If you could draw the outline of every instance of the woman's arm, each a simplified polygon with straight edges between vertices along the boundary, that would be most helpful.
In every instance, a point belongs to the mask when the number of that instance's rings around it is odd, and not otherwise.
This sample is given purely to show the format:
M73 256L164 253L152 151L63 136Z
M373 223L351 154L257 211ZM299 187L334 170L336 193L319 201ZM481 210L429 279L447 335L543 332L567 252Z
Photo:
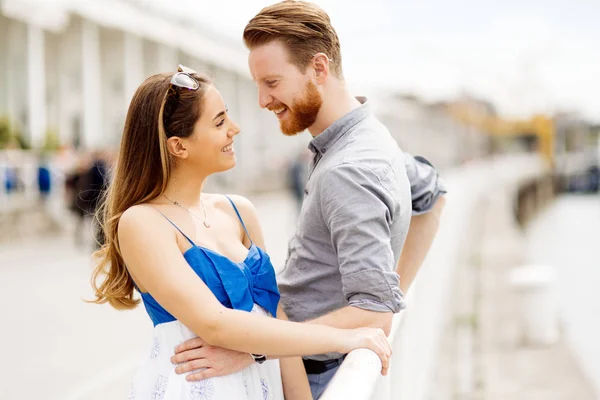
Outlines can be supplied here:
M179 364L175 371L179 374L197 371L199 366L209 366L202 371L189 374L186 378L192 381L200 380L215 376L224 376L241 370L254 362L249 354L207 345L199 338L193 338L179 345L176 349L176 353L173 357L173 362ZM281 357L280 366L285 398L292 400L312 399L310 388L301 357ZM230 196L236 205L248 230L249 235L257 246L266 251L266 247L263 234L255 208L249 200L241 196ZM288 321L281 307L278 307L277 318ZM250 247L250 239L240 230L245 247ZM269 359L279 358L279 357L271 355ZM236 220L238 216L232 215ZM226 206L230 206L228 200Z
M386 370L390 349L384 335L371 330L348 331L322 326L310 326L265 317L238 310L232 310L222 306L210 290L188 265L177 246L175 233L159 214L148 207L138 206L125 211L119 223L119 242L125 263L138 283L150 293L167 311L211 345L245 352L270 355L293 356L334 352L347 353L357 347L367 347L373 349L381 358Z

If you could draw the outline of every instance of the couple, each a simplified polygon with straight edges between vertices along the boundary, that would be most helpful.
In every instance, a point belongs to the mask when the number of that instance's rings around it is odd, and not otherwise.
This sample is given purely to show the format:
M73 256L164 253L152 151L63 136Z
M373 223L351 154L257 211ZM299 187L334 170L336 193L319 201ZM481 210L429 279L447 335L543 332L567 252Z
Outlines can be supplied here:
M390 330L392 315L403 308L402 291L407 291L434 237L445 192L432 166L404 154L370 110L367 100L350 97L343 80L339 40L326 13L311 2L284 1L264 9L249 22L244 32L251 74L258 86L260 106L276 113L283 134L293 135L307 129L314 136L310 144L313 158L297 231L289 246L289 257L277 281L265 248L261 229L253 205L243 197L204 193L202 189L207 176L233 168L236 162L233 144L241 129L229 118L225 103L216 87L206 77L181 66L177 73L150 76L136 91L128 110L117 166L105 201L103 218L106 239L93 279L98 303L108 302L117 309L135 308L134 289L138 291L154 327L153 347L133 382L129 399L318 399L347 353L356 348L371 348L382 360L382 374L387 372L391 350L385 335Z

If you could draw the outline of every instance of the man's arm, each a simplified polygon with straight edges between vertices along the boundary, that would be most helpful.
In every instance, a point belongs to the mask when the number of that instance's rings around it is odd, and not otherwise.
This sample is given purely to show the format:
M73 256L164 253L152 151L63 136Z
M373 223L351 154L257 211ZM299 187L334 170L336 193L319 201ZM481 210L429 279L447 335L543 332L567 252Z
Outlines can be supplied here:
M286 400L311 399L312 396L308 379L301 357L288 357L279 359L284 397ZM283 310L280 303L277 312L277 318L288 321L288 319ZM273 357L269 357L271 360Z
M331 241L338 260L343 293L349 305L308 322L342 328L377 327L389 333L394 312L400 311L403 307L402 299L391 242L391 225L397 205L397 197L402 191L396 189L395 179L382 185L380 177L367 168L352 164L343 164L329 170L323 178L319 192L322 215L331 235Z
M386 335L389 335L391 329L393 314L392 312L379 312L367 310L351 306L347 306L335 311L315 319L305 322L313 324L326 325L333 327L347 329L362 327L374 327L383 329Z
M439 226L439 220L446 200L443 196L446 192L445 187L434 167L424 158L405 153L405 166L411 187L412 217L409 231L400 256L396 271L400 278L400 288L403 293L410 287L430 248ZM389 312L377 312L356 307L348 306L307 322L315 324L322 324L342 328L353 328L363 326L381 327L388 335L391 328L393 314Z
M414 157L408 153L404 153L405 159L405 166L407 175L411 188L412 214L414 216L427 213L432 210L439 197L447 192L444 184L433 165L429 161L422 157L418 156Z
M445 203L444 195L447 191L436 170L430 162L424 158L419 156L414 157L405 152L405 167L411 187L412 217L409 231L400 256L396 271L400 277L400 287L403 293L407 291L417 274L432 244L438 229L441 213Z
M440 196L430 212L412 217L408 234L400 256L396 271L400 278L400 289L405 295L414 280L432 244L438 229L442 210L445 204L445 196Z

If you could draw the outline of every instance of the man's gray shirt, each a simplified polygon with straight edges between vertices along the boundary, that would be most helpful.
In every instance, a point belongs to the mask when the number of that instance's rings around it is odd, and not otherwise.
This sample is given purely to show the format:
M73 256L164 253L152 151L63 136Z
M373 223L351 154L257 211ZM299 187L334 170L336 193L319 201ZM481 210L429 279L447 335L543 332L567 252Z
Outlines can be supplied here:
M305 196L296 232L290 243L285 268L278 276L282 307L291 321L310 320L347 306L380 312L398 312L404 307L396 267L409 227L411 215L426 212L432 207L437 197L445 191L433 167L402 152L386 127L375 118L366 99L359 99L363 104L337 121L310 142L309 147L314 154L305 191ZM334 354L310 357L316 359L334 358Z

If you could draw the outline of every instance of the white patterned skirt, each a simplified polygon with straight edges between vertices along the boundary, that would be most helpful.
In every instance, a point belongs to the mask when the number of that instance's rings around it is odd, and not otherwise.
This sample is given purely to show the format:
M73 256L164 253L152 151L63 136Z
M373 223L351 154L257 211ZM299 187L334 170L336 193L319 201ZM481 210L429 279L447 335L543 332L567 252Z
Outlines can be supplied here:
M196 382L188 382L184 377L188 374L179 375L174 372L176 366L171 363L170 358L174 353L175 347L184 341L197 336L178 321L174 321L157 325L154 329L154 336L153 345L147 360L142 364L135 377L129 393L129 400L258 400L284 400L279 364L279 360L269 360L261 364L255 363L241 371L227 376L211 378ZM255 306L252 312L267 314L260 306Z

